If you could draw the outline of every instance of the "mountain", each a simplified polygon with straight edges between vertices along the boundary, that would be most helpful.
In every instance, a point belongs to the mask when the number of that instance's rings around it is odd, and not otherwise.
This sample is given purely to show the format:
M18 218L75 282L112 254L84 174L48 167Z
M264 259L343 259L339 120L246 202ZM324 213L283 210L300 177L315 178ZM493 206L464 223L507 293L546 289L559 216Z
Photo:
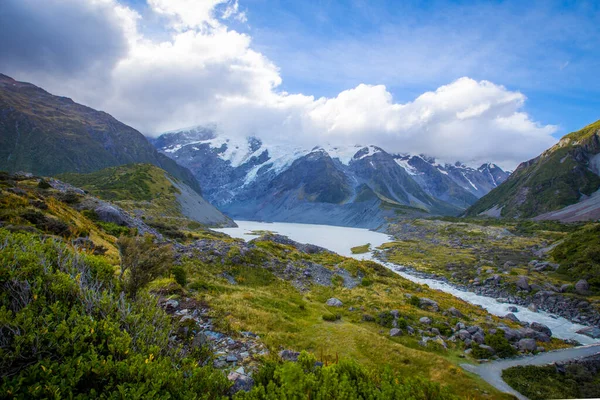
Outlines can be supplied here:
M196 127L165 133L152 141L158 150L192 171L203 188L205 196L232 218L294 222L315 223L376 228L385 223L387 219L400 215L419 216L430 214L457 215L506 178L507 174L492 164L485 164L477 170L458 163L454 165L440 165L428 157L391 154L376 146L331 146L304 148L286 143L266 143L256 137L242 138L217 135L212 127Z
M582 129L564 136L558 143L535 158L521 164L508 179L469 208L466 214L470 216L483 215L522 218L554 219L568 222L600 218L600 120Z
M108 114L76 103L69 98L55 96L32 84L17 81L5 75L0 74L0 170L13 171L26 171L38 175L49 176L66 172L86 173L108 167L132 163L148 163L158 166L200 193L200 187L189 170L178 165L172 160L157 152L145 137L138 131L120 122Z
M197 222L203 225L220 227L235 226L234 222L224 215L186 184L163 170L151 164L129 164L121 166L112 167L86 174L67 173L57 176L61 180L81 188L100 199L110 201L126 210L133 212L139 216L143 216L148 223L157 222L166 222L171 225L185 224L186 219Z

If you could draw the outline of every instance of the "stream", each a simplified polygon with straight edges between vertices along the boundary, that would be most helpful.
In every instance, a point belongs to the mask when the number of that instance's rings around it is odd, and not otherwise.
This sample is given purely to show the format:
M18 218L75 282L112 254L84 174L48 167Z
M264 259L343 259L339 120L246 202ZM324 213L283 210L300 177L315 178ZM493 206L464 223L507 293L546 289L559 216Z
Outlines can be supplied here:
M309 243L326 248L343 256L370 260L380 263L406 279L450 294L472 304L483 307L490 313L501 317L509 313L508 307L514 305L507 303L499 303L493 298L461 290L449 283L414 275L407 272L398 270L398 266L390 263L384 263L374 258L371 253L357 254L352 254L350 248L370 243L372 250L394 239L386 234L365 229L313 224L285 223L273 223L249 221L235 221L239 226L235 228L223 228L214 230L248 241L258 236L254 231L269 231L286 236L295 241L302 243ZM527 322L537 322L547 325L552 331L554 337L561 339L573 339L585 345L599 343L600 340L576 333L583 325L573 323L562 317L557 318L543 311L533 312L518 305L519 311L515 313L519 320Z

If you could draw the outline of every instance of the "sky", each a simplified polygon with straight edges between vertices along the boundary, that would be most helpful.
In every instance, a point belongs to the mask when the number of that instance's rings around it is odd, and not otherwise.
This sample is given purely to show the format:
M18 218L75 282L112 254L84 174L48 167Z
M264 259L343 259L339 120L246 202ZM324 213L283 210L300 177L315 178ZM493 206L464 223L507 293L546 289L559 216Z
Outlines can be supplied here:
M276 0L1 0L0 9L0 72L105 111L149 136L194 125L212 125L223 135L258 136L266 142L284 141L303 146L373 144L397 153L424 153L444 161L495 162L508 169L541 153L563 135L600 119L600 1L478 1Z

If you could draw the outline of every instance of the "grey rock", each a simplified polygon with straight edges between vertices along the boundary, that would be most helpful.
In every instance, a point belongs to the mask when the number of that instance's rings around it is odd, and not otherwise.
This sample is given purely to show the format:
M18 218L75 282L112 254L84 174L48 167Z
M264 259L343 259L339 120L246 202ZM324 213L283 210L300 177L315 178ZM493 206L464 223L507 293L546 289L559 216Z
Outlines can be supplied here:
M471 339L471 335L468 331L463 329L458 332L457 335L460 339L464 341L468 339Z
M390 330L389 335L392 337L401 336L402 334L402 330L397 328L394 328Z
M517 307L513 306L510 306L506 309L508 309L508 311L513 312L511 313L517 312L519 311Z
M450 307L448 310L449 313L454 316L460 318L464 318L464 316L459 310L454 307Z
M484 342L484 336L482 333L478 332L473 335L472 336L472 340L476 342L477 344L482 345Z
M422 308L430 308L434 311L439 311L439 305L434 301L428 298L423 297L419 299L419 306Z
M519 349L522 351L527 351L532 352L536 350L537 346L535 339L527 338L523 338L525 339L520 339L517 344Z
M428 317L421 317L419 320L420 323L428 325L432 323L432 320Z
M589 292L589 283L584 279L580 279L575 285L575 289L577 292L577 293L585 295L586 294Z
M595 326L591 326L578 330L577 333L585 335L590 337L596 339L600 338L600 328Z
M327 300L326 304L329 306L338 307L342 307L343 305L342 301L336 298L331 298Z
M283 350L279 352L279 357L284 361L289 361L296 362L300 353L290 350Z
M519 289L523 290L528 291L530 290L530 286L528 282L528 278L524 276L519 276L518 280L516 281L516 285Z
M512 313L507 313L503 318L510 320L514 322L518 323L521 321Z
M550 328L547 326L543 324L537 322L533 322L530 324L530 328L536 331L541 332L545 334L550 337L551 335L552 337L552 332Z
M534 312L538 312L538 306L536 304L532 303L527 307L530 311Z

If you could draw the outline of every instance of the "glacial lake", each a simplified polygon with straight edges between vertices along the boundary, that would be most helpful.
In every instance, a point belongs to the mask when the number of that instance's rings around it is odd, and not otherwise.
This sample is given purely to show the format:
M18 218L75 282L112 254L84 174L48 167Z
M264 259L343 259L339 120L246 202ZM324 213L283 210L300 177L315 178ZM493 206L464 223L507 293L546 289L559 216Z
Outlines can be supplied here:
M286 236L295 241L302 243L308 243L324 247L341 255L362 260L366 259L378 262L403 277L417 283L427 285L431 288L451 294L472 304L481 306L493 315L503 316L509 313L508 308L513 304L503 303L498 303L494 298L478 295L474 293L460 290L450 284L432 279L417 277L403 271L396 270L396 265L389 263L382 263L372 257L371 253L359 254L352 254L350 248L370 243L375 248L394 239L386 234L365 229L311 224L245 221L235 221L239 227L215 229L214 230L248 241L258 237L252 232L261 231L269 231ZM543 323L553 331L553 336L562 339L574 339L583 344L592 344L600 341L575 332L583 327L583 325L573 323L561 317L555 318L544 312L532 312L523 306L515 305L520 310L514 314L522 321Z

